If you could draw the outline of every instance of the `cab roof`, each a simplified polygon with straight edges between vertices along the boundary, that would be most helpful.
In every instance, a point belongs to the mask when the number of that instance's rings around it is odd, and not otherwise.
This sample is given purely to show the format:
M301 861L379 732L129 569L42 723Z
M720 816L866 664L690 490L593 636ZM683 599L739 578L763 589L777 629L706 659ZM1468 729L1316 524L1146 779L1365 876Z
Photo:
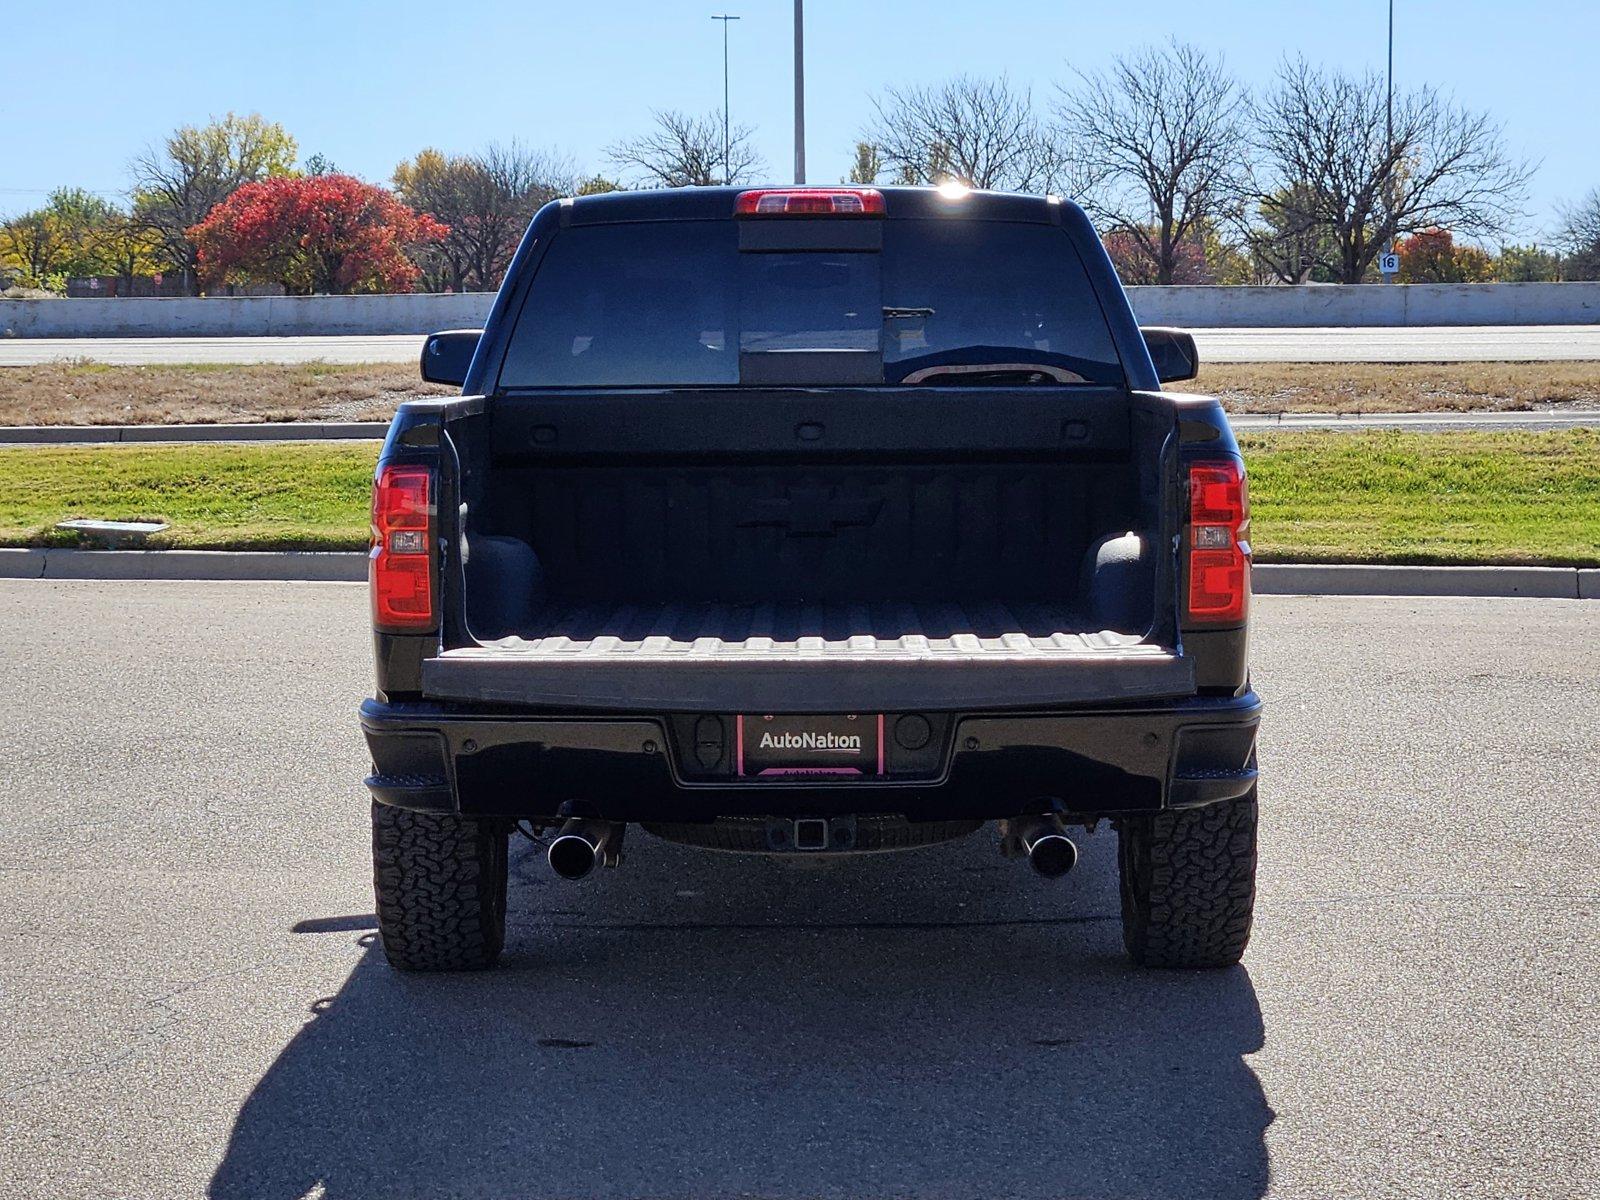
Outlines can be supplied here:
M753 184L746 186L695 187L602 193L559 200L564 224L580 225L655 220L733 219L736 199L745 190L786 189L791 185ZM885 197L885 219L926 218L956 218L1061 224L1068 213L1081 219L1081 211L1070 201L1052 197L974 190L954 195L933 187L886 186L874 188ZM792 185L795 190L858 190L855 185ZM804 215L782 218L757 218L805 220Z

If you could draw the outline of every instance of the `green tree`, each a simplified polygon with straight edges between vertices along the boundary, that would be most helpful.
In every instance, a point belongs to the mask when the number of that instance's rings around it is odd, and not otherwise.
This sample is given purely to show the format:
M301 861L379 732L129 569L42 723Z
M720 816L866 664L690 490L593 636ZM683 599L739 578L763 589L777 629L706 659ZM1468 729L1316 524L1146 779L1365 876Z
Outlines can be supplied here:
M1502 246L1495 264L1495 278L1502 282L1551 282L1560 279L1560 260L1558 255L1535 244Z
M70 248L58 218L46 209L38 209L9 219L0 226L0 266L19 286L55 291L64 290L66 272L64 264Z
M45 210L54 220L60 236L62 252L57 270L68 277L86 277L112 273L103 254L100 239L102 234L119 215L119 208L97 195L79 188L57 188L48 198Z
M118 210L103 224L96 228L94 235L99 273L115 275L119 281L121 295L131 295L136 278L154 275L163 267L160 255L162 245L157 235L131 213Z
M1296 284L1337 282L1341 250L1330 227L1314 215L1310 184L1299 183L1280 187L1257 203L1243 205L1235 215L1236 223L1243 226L1243 242L1252 261L1255 282Z
M231 113L204 126L183 126L167 137L161 146L148 149L133 162L135 216L159 239L161 261L180 275L186 291L197 295L199 286L197 247L188 232L244 183L292 173L298 145L282 126L253 113L242 116Z
M871 185L877 183L884 166L881 154L875 144L869 141L857 141L855 148L855 156L848 175L844 182L859 185Z

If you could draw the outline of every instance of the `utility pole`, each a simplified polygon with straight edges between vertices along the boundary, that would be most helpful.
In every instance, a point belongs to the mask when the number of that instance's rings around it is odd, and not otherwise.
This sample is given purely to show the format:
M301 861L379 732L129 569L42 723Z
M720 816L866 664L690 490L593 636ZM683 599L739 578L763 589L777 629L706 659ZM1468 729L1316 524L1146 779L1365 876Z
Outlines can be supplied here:
M729 100L729 67L728 32L729 22L740 19L737 15L713 15L711 19L722 22L724 59L724 176L723 181L725 185L731 182L731 134Z
M803 0L794 0L794 115L795 129L794 138L795 184L806 183L805 152L804 98Z

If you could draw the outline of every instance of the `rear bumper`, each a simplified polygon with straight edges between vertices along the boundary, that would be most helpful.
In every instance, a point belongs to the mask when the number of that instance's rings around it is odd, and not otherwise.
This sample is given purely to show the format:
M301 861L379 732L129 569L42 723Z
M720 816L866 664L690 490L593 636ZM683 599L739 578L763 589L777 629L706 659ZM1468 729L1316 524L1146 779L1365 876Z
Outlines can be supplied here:
M363 702L359 716L375 768L367 784L377 801L406 808L537 818L575 813L623 821L698 821L730 816L897 814L914 820L997 819L1055 805L1068 814L1093 816L1205 805L1242 796L1255 784L1260 698L1250 691L1241 696L1019 713L927 714L930 735L922 747L895 749L885 779L818 782L814 779L751 780L735 778L705 750L705 718L539 714L416 703Z

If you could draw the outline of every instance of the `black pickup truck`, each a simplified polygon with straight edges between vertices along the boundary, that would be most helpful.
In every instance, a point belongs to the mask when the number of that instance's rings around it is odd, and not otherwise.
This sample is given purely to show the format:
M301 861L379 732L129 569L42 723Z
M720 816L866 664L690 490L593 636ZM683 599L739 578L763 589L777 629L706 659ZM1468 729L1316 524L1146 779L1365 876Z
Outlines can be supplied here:
M1070 831L1108 820L1118 833L1125 946L1143 965L1197 967L1236 963L1248 938L1254 896L1258 702L1248 677L1249 519L1243 463L1218 402L1159 389L1196 371L1193 339L1175 330L1139 329L1103 248L1080 209L1057 199L943 189L716 188L615 194L553 201L533 219L482 331L446 331L425 341L423 376L464 388L461 397L403 404L377 467L370 566L378 686L359 714L370 752L375 883L383 948L395 967L426 970L488 967L503 948L508 839L516 830L546 845L551 869L569 879L620 863L626 827L699 848L784 855L867 853L929 846L998 823L1000 849L1055 877L1077 861Z

